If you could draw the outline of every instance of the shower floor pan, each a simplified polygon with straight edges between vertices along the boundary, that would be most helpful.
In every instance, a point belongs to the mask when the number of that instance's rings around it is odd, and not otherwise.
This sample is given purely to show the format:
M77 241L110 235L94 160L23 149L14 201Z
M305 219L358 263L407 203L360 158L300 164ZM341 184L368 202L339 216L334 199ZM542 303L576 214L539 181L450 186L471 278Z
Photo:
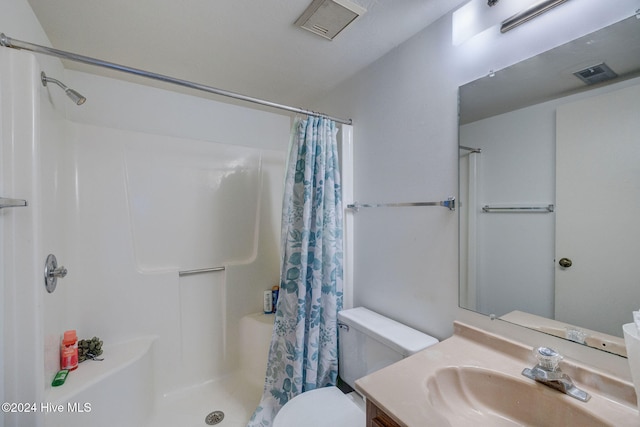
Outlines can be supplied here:
M149 420L148 427L205 427L209 425L205 420L209 414L215 411L220 411L224 413L224 418L216 425L222 427L245 427L258 404L262 393L262 389L249 382L239 373L233 373L226 377L212 382L173 394L156 401L155 409Z

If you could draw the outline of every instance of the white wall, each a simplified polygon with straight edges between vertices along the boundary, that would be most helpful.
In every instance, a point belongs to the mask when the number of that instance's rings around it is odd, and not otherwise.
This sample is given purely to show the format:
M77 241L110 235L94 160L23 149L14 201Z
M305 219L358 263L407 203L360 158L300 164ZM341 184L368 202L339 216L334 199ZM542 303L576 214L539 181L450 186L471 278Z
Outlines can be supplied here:
M640 5L637 0L629 0L603 3L595 0L568 2L548 13L505 34L500 34L497 24L514 12L507 9L509 2L500 2L490 9L483 0L473 0L486 6L476 8L486 23L479 29L488 28L457 46L453 45L453 14L447 15L392 51L362 72L341 84L318 103L318 108L342 116L353 118L356 135L354 151L355 199L361 202L416 201L442 200L457 193L458 148L457 127L457 90L458 86L583 35L633 14ZM393 210L361 211L355 218L355 304L362 304L440 338L445 338L452 333L452 322L458 315L457 215L440 208L406 208Z
M37 86L41 66L54 75L62 75L63 67L59 60L46 57L37 62L34 57L27 57L16 51L1 48L3 52L3 66L2 115L3 141L10 142L2 148L2 197L14 197L28 200L29 208L6 209L0 212L2 247L0 286L3 302L0 311L3 320L0 343L0 364L3 368L0 377L0 397L2 401L43 401L44 383L42 316L42 295L38 292L42 284L43 254L33 246L35 241L42 247L57 239L59 231L55 228L39 229L39 217L51 213L38 199L41 193L47 200L54 184L51 179L39 185L37 177L53 168L58 159L56 144L38 148L34 143L41 133L54 136L61 129L52 124L61 114L48 107L40 108ZM3 2L3 9L0 15L0 31L13 38L29 40L42 45L51 45L26 0L8 0ZM28 415L2 414L0 425L35 425L38 415ZM37 114L42 127L35 133L28 115L21 114L24 108L31 111L38 110ZM35 168L32 160L33 155L47 159L42 169ZM13 170L21 170L23 179L16 181L12 179ZM19 86L23 88L22 97L10 93ZM21 56L17 62L9 62L8 57ZM16 338L24 340L22 346L15 347Z
M3 318L2 327L3 357L3 386L5 399L11 403L33 399L41 401L43 389L42 315L41 311L42 303L36 284L42 284L42 270L33 268L39 255L36 248L44 239L40 226L41 211L39 201L40 188L38 184L39 170L32 159L39 157L38 134L34 126L34 115L21 113L37 111L39 97L35 89L35 71L37 67L35 60L3 49L0 53L0 108L1 112L2 191L7 197L27 200L28 207L3 209L1 213L2 244ZM3 419L15 419L17 414L3 412ZM30 414L26 423L17 425L34 424L33 419L39 416ZM20 91L20 96L14 96L13 90ZM15 171L20 171L21 178L16 177Z

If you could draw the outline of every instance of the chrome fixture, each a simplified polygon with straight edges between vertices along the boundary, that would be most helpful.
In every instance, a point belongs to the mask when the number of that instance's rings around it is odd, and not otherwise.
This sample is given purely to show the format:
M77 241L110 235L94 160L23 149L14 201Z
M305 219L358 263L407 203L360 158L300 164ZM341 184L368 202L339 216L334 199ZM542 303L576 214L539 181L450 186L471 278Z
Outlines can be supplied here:
M549 204L542 206L495 206L485 205L482 207L482 211L487 213L492 212L501 212L524 213L528 212L539 213L550 213L554 212L555 208L554 204Z
M560 391L583 402L587 402L591 396L586 392L576 387L569 376L561 371L558 365L560 361L563 357L553 349L546 347L540 347L533 350L538 363L532 368L526 368L522 371L522 375Z
M27 201L25 200L0 197L0 209L4 208L17 207L23 207L27 206Z
M476 148L464 146L459 145L459 149L463 151L463 153L458 155L460 158L469 156L475 154L479 154L483 151L482 150L481 148Z
M524 23L563 3L568 0L543 0L520 12L503 21L500 29L501 33L504 33L523 23Z
M459 145L459 149L467 151L471 153L481 153L482 151L482 149L480 148L476 148Z
M220 266L222 267L214 267L198 269L190 270L186 270L178 271L178 274L180 277L185 276L196 274L204 273L221 271L225 271L225 266Z
M215 425L221 423L224 418L224 412L222 411L217 410L210 413L205 417L205 423L208 425Z
M323 117L334 121L338 123L351 125L353 120L343 118L333 117L326 114L273 102L197 83L139 69L94 58L52 48L11 38L0 32L0 46L29 51L57 57L62 59L105 68L173 84L188 88L224 96L269 107L307 115L314 117Z
M67 269L63 266L58 267L57 259L54 254L49 254L46 260L44 272L45 286L48 292L51 293L54 291L57 285L57 278L64 278L67 274Z
M561 267L566 268L570 268L572 265L572 261L571 259L565 258L564 257L560 259L558 263Z
M68 87L58 80L50 77L47 77L44 71L41 74L41 79L43 86L47 87L47 83L53 83L57 85L63 89L68 97L77 105L82 105L86 100L86 98L78 92Z
M347 208L352 210L356 212L363 208L395 207L413 207L436 206L447 207L451 211L455 211L455 197L449 197L446 201L428 202L419 202L397 203L389 203L367 204L356 202L347 205Z
M350 329L349 325L344 323L338 322L338 325L339 329L342 329L347 331L348 333Z

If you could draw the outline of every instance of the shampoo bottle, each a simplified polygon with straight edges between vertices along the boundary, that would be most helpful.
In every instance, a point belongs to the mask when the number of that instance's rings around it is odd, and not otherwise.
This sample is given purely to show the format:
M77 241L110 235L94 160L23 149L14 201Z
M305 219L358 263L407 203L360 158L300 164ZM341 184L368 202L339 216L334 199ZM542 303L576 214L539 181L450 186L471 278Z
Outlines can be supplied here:
M270 290L266 290L265 292L264 290L263 310L265 314L267 314L272 313L273 309L272 291Z
M76 330L69 330L64 333L61 345L60 354L61 359L60 368L62 370L66 370L70 371L76 369L78 366L78 344L77 339Z
M277 308L277 304L279 293L279 286L276 285L272 287L272 312L275 313Z

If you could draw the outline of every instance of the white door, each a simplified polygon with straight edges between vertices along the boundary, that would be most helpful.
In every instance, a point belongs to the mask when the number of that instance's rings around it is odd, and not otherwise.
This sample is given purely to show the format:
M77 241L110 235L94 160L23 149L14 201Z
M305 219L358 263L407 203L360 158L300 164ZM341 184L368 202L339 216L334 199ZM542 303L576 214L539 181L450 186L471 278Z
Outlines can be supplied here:
M622 324L632 322L631 311L640 309L640 85L560 106L557 110L556 217L556 233L555 316L557 320L622 337ZM558 264L564 258L571 261L571 267L563 267Z

